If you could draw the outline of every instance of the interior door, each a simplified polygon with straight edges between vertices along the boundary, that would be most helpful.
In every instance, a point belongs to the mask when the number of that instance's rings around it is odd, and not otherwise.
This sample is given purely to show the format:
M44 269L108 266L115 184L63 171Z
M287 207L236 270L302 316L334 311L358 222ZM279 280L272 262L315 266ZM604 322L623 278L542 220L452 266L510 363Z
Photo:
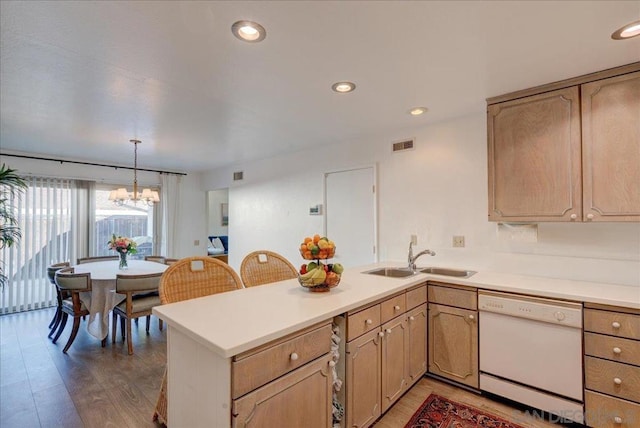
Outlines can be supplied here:
M325 235L336 243L336 253L334 261L342 264L346 267L359 266L377 262L377 229L375 185L376 181L375 168L372 166L325 173Z

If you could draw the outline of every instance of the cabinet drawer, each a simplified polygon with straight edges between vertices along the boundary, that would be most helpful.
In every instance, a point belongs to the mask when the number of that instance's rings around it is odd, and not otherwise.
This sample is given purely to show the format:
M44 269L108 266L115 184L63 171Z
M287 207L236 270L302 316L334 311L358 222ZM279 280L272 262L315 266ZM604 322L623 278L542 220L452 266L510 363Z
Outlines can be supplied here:
M585 352L586 355L598 357L619 362L640 366L640 341L609 336L593 333L585 332L584 338Z
M598 428L637 428L640 424L640 404L636 404L628 401L615 398L590 391L585 391L585 412L586 422L589 427Z
M625 399L640 403L640 367L614 362L592 357L585 357L585 384L586 388Z
M363 334L376 328L381 324L380 319L381 319L380 312L380 305L375 305L371 307L347 316L347 341L350 341Z
M232 428L265 427L289 427L326 428L331 426L332 418L332 377L329 365L330 355L326 355L256 390L233 402L232 423ZM212 425L203 420L202 426Z
M584 314L584 330L588 331L632 339L640 340L640 315L629 314L592 309L585 309Z
M332 330L330 323L304 333L239 359L233 362L232 373L232 398L237 398L324 354L330 351Z
M430 303L433 303L473 310L477 310L477 295L476 291L466 290L439 286L429 285L428 288L428 299Z
M422 304L426 303L427 299L427 289L425 285L406 291L406 306L407 310L412 309Z
M381 323L384 323L406 312L406 300L405 293L392 297L384 301L380 305Z

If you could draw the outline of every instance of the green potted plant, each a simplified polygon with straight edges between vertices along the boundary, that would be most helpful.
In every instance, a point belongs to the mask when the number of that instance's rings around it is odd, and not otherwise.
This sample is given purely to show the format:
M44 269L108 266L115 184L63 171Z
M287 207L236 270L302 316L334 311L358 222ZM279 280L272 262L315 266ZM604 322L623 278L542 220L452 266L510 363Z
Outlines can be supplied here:
M16 170L9 168L3 163L0 169L0 250L5 247L10 247L19 241L22 235L11 201L15 196L24 192L27 188L26 183L16 174ZM4 261L0 265L0 288L3 288L7 280L3 269Z

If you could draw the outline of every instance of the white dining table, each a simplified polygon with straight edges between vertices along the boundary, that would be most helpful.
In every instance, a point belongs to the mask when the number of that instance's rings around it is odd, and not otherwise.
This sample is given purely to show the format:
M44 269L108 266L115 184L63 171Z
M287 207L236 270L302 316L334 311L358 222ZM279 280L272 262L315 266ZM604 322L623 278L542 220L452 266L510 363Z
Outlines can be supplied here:
M125 299L125 295L115 292L117 275L138 275L164 272L169 266L161 263L141 260L128 260L128 270L119 270L119 260L104 261L85 263L74 266L76 273L91 273L92 291L79 293L81 300L89 310L89 319L87 325L87 329L90 334L101 340L107 337L109 330L109 312L117 305Z

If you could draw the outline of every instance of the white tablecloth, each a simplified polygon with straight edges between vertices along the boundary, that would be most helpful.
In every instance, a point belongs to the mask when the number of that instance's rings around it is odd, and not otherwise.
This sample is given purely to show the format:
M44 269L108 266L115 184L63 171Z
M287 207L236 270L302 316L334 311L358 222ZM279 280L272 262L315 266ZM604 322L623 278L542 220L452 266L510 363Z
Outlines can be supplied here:
M125 295L115 293L116 275L137 275L164 272L169 266L160 263L140 260L128 260L128 270L119 270L119 260L112 260L80 264L75 266L75 273L91 273L92 285L92 292L80 293L81 299L88 308L90 313L87 328L89 333L101 340L107 337L109 330L109 313L114 307L125 299Z

